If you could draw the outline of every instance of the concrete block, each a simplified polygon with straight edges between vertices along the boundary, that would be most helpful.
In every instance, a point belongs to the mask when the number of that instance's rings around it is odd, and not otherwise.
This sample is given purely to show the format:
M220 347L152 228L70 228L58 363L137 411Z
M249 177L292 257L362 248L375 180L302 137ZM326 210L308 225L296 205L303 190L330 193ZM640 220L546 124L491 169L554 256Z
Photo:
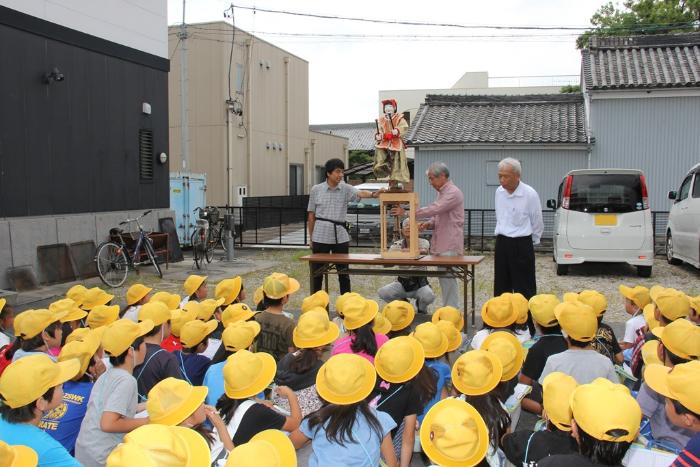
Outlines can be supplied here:
M60 216L56 218L58 242L68 244L76 242L89 240L96 241L97 237L95 225L95 213L66 216Z
M9 284L6 275L6 270L13 266L9 223L8 221L0 221L0 289L7 288Z
M54 217L34 217L32 218L16 218L9 220L11 247L13 262L13 266L32 265L35 271L39 271L36 253L36 246L54 244L58 243L56 221Z
M98 244L109 239L109 229L116 227L120 227L124 228L126 226L119 226L118 224L129 216L130 213L126 212L107 212L103 213L97 213L95 217L96 235L96 244Z

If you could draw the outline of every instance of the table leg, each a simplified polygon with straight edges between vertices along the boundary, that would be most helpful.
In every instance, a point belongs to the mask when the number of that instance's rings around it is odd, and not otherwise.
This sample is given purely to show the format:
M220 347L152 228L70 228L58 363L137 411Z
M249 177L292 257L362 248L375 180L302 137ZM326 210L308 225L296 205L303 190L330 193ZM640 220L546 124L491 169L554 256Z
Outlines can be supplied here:
M475 307L476 309L475 302L475 266L472 264L470 268L471 270L471 299L472 315L471 319L472 321L472 325L475 325Z
M467 304L468 306L468 280L469 282L468 275L468 268L460 268L462 273L464 293L463 294L463 312L466 316L468 312ZM464 320L467 324L467 333L468 331L468 320Z
M309 294L311 295L313 291L314 283L314 263L310 261L309 262L309 281L310 279L309 286Z

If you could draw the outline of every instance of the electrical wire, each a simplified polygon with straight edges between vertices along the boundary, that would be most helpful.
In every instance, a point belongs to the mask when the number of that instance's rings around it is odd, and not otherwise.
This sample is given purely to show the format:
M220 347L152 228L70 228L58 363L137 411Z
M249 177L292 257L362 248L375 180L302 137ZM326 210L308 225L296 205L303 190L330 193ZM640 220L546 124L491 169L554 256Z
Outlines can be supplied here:
M180 46L181 40L179 37L178 40L169 58L169 60L172 60L176 51L177 51L179 44Z

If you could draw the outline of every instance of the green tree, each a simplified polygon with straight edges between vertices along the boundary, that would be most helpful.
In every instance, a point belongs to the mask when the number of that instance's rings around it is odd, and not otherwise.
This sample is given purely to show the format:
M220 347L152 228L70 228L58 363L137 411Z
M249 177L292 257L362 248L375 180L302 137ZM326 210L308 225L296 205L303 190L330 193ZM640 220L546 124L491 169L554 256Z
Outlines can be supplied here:
M588 47L589 40L592 35L605 36L620 36L654 34L663 34L673 32L685 32L698 30L700 23L700 0L625 0L621 5L610 2L601 6L591 18L592 29L586 32L577 38L577 49Z
M371 153L367 151L357 150L350 150L348 158L349 160L349 167L352 167L373 161L373 157Z
M581 88L580 85L567 85L560 88L560 93L577 93L581 92Z

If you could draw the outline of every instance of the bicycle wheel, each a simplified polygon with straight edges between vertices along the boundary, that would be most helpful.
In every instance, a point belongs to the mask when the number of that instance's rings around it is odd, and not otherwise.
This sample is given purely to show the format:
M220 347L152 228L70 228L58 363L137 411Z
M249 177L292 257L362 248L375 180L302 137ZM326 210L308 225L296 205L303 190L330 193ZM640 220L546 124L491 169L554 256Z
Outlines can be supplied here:
M203 246L199 229L196 229L192 234L191 238L191 242L193 254L193 258L197 269L201 269L200 263L204 261L202 254L203 250Z
M98 274L103 282L108 286L113 287L119 287L124 283L127 277L129 269L129 261L126 253L125 248L113 242L104 242L97 247L95 256L95 260Z
M211 238L212 248L216 248L219 244L225 253L227 251L225 241L224 233L224 229L222 224L216 224L211 230Z
M207 262L207 263L211 263L213 258L213 254L216 243L216 241L212 234L212 230L208 230L206 237L206 240L204 252L204 256Z
M153 248L152 241L151 239L147 238L144 244L147 254L157 274L161 279L163 276L161 269L157 261L157 257Z

